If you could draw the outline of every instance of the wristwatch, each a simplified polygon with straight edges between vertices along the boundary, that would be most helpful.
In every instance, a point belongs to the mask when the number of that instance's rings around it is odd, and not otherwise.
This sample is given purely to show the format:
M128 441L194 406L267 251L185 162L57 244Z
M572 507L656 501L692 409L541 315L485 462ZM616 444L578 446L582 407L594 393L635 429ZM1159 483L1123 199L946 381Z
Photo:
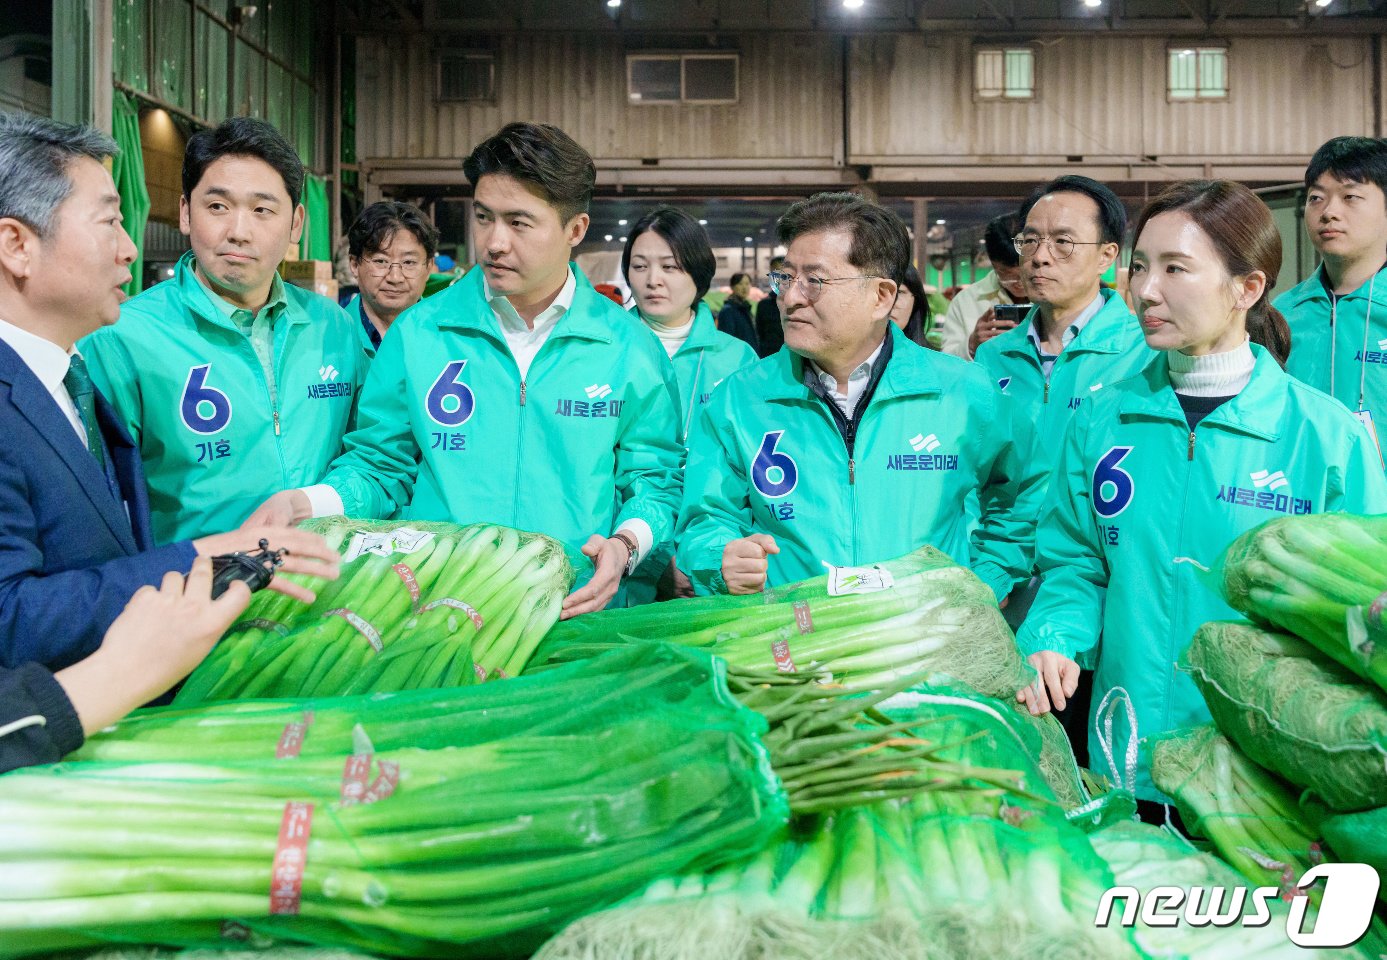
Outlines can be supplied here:
M619 540L629 548L628 561L623 572L623 577L629 577L633 572L637 564L639 549L639 545L634 536L623 530L619 530L612 535L612 539Z

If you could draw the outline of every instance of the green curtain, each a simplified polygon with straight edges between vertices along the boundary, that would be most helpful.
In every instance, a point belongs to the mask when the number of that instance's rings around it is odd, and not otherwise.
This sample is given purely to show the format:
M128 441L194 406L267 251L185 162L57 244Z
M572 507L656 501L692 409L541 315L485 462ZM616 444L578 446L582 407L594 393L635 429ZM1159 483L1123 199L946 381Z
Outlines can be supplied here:
M139 109L135 98L121 91L115 91L113 99L113 136L121 151L113 158L112 175L120 197L124 228L135 243L138 251L137 258L130 268L134 279L124 288L129 296L141 291L143 284L143 243L151 205L146 183L139 123Z
M332 260L332 248L330 230L330 216L325 179L311 174L306 177L302 200L306 212L304 229L300 241L300 258L306 260Z

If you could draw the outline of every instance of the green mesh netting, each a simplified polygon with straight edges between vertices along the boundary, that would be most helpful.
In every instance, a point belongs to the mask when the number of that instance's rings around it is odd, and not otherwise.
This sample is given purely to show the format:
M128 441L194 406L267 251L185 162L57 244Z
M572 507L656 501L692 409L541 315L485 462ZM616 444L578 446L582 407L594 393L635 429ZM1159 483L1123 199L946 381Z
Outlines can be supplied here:
M1308 644L1287 635L1267 632L1245 622L1212 622L1199 629L1186 652L1184 665L1202 692L1217 726L1253 760L1300 787L1310 789L1335 810L1358 810L1387 804L1387 696L1375 687L1363 683Z
M330 700L239 704L140 713L92 743L96 751L123 739L138 746L137 762L76 761L8 773L0 786L0 958L89 945L94 941L192 947L258 942L346 947L400 957L524 957L569 920L628 896L654 879L698 864L706 869L764 847L787 823L788 803L761 739L767 721L731 698L718 660L653 644L526 679L474 688ZM187 760L189 749L213 760Z

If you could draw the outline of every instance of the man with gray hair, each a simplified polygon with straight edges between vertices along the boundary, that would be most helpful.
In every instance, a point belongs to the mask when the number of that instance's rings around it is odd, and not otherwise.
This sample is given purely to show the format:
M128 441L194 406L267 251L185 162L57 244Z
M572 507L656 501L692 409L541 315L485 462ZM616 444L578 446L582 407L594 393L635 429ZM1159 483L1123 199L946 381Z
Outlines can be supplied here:
M140 587L159 585L167 572L188 573L196 557L254 549L262 538L293 552L284 568L335 576L336 556L319 537L296 530L253 528L152 549L148 503L140 460L129 436L92 383L75 341L117 319L137 250L122 226L119 195L103 161L117 153L116 143L95 130L22 115L0 115L0 435L6 439L0 450L0 667L36 662L55 670L93 653L110 625ZM278 579L280 590L305 599L313 594Z
M779 240L788 247L782 270L772 274L788 349L728 376L704 408L688 458L679 527L679 563L700 593L749 593L820 574L824 565L850 566L887 560L929 543L973 569L1001 600L1030 572L1032 535L1042 477L1030 454L1028 432L1014 431L1010 409L983 368L911 343L888 318L911 257L906 227L892 212L853 194L821 194L792 205L778 223Z

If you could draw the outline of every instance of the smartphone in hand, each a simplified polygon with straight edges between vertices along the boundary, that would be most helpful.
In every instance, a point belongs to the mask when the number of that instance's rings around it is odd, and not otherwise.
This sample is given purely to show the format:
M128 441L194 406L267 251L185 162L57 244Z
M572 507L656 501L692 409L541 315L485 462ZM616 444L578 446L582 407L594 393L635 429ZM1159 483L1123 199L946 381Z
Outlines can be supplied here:
M992 308L995 320L999 326L1003 326L1007 329L1013 328L1022 322L1031 308L1030 304L998 304Z

